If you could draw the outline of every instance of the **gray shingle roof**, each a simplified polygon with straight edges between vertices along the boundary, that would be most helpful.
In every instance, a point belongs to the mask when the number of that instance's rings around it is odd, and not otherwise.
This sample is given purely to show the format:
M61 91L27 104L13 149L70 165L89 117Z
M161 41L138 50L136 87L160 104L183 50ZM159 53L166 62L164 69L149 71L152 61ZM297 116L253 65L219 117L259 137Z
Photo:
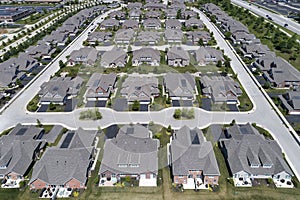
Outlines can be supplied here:
M189 63L190 58L188 52L183 49L184 48L173 46L175 47L170 48L170 49L167 54L168 60L170 59L172 60L176 59L180 59L187 60Z
M282 152L279 146L276 141L266 139L261 135L248 127L252 125L248 125L244 130L236 132L233 135L231 130L232 138L224 141L224 146L227 152L229 166L233 174L242 171L242 170L250 174L261 175L265 175L267 174L274 175L283 171L287 172L288 174L293 175L292 171L290 169L282 157ZM264 165L272 165L268 168L262 166ZM256 167L251 167L251 163L253 165L259 165ZM233 129L242 129L236 125L237 126Z
M122 85L121 94L128 97L128 101L136 101L134 100L141 101L150 101L151 97L154 95L159 95L158 83L158 79L154 77L133 76L131 76L127 78L126 79Z
M144 43L155 43L159 41L160 39L161 33L152 31L143 31L139 33L138 32L137 40Z
M159 141L155 139L155 140L145 136L149 134L147 129L139 125L133 125L132 127L126 126L126 130L125 134L121 129L118 134L115 138L107 140L104 146L104 154L102 162L100 167L99 174L104 172L109 171L116 174L139 174L143 173L150 172L157 174L158 170L158 153ZM137 165L137 167L131 167L131 165ZM141 136L136 136L137 133ZM127 132L128 130L130 133Z
M182 25L180 21L176 19L167 19L165 23L166 29L181 29Z
M127 54L122 48L114 47L112 50L108 51L105 52L101 57L101 66L106 67L124 67L126 63Z
M164 32L165 39L169 42L176 41L182 42L181 41L183 37L183 32L181 30L177 29L166 29Z
M119 29L115 34L115 41L118 42L130 42L133 38L135 33L134 30L130 29Z
M98 53L99 53L95 48L91 47L84 47L80 49L72 51L72 53L70 55L69 62L71 61L76 63L80 62L81 63L89 64L90 65L94 65L98 57Z
M90 78L87 84L86 85L87 87L86 98L99 98L104 97L109 98L111 91L114 87L117 77L115 73L105 74L94 73Z
M172 97L184 97L193 98L194 95L195 83L194 77L190 74L188 73L181 74L175 73L167 73L164 77L164 82L166 89L169 93L169 96Z
M211 143L205 141L202 131L197 128L193 129L190 129L186 126L184 126L175 133L171 142L171 157L172 169L173 175L188 175L190 170L202 170L204 175L220 175L218 165L214 153L213 148Z

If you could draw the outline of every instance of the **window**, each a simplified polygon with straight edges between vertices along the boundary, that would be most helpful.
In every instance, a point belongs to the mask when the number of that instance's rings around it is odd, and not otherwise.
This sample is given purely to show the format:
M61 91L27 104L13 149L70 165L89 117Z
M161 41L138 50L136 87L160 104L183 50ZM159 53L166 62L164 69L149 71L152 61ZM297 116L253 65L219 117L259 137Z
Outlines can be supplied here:
M213 182L216 183L216 179L214 179Z
M183 178L183 175L179 175L178 178Z
M130 167L135 168L139 167L139 164L130 164Z
M127 167L127 164L119 164L118 167L123 168Z
M290 175L286 175L285 178L286 179L290 179Z

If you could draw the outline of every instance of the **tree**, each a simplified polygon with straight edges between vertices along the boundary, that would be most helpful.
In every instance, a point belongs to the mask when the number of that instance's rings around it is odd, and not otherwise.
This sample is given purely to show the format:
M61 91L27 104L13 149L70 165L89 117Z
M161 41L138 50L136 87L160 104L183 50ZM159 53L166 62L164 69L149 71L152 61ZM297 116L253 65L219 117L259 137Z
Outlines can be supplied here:
M222 61L220 60L218 60L216 66L216 67L221 68L222 66Z
M61 60L59 60L59 67L62 68L66 67L65 63Z
M180 119L182 115L182 113L181 109L176 109L173 116L175 119Z
M172 129L170 124L167 128L167 132L171 133Z
M228 31L224 33L225 39L231 39L231 37L232 33Z
M132 110L135 111L139 111L140 107L140 105L139 101L135 100L133 104L132 105Z
M49 108L51 111L52 111L56 109L56 105L51 102L50 101Z
M38 127L42 127L43 126L39 119L37 119L36 122Z
M179 19L181 18L181 10L180 8L177 12L176 18Z
M204 43L202 38L200 38L198 42L199 47L200 46L204 46Z

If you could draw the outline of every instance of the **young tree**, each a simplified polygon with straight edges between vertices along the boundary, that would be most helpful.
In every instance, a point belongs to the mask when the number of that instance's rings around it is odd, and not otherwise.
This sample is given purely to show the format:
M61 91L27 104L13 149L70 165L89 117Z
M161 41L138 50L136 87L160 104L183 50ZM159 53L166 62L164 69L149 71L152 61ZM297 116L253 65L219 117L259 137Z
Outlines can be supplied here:
M200 46L204 46L204 43L202 38L200 38L198 42L199 47Z
M221 68L222 66L222 61L220 60L218 60L216 66L216 67Z
M135 111L139 111L140 107L140 105L139 101L135 100L132 106L132 110Z
M173 116L175 119L180 119L182 115L182 113L181 109L176 109Z

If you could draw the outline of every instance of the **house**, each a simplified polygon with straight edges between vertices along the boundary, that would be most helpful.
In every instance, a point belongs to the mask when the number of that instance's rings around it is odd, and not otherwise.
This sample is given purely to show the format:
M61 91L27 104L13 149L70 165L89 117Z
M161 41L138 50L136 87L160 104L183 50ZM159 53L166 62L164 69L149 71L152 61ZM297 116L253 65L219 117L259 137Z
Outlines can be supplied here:
M282 88L288 88L290 87L294 88L298 88L300 84L300 72L289 63L285 60L272 54L268 54L265 56L263 56L259 58L253 63L253 67L258 68L263 72L263 75L265 79L271 83L273 87Z
M203 23L200 19L194 18L190 18L185 21L185 26L188 28L195 28L202 29L204 28L204 24Z
M164 36L166 41L169 43L181 43L183 38L183 32L179 29L166 29L164 32Z
M201 130L197 128L191 129L186 126L184 126L175 132L173 136L171 136L170 149L170 153L169 158L172 171L173 178L173 182L177 185L181 183L184 189L207 189L209 185L218 185L218 181L220 174L218 166L211 142L207 142Z
M37 60L33 58L27 53L21 53L17 56L19 57L14 57L10 59L5 62L5 65L10 68L16 68L18 72L31 72L41 64L37 61Z
M145 13L145 19L154 18L155 18L159 19L161 15L162 14L158 11L149 11Z
M130 19L133 20L139 20L142 14L142 11L138 9L133 9L131 10L130 10L128 14Z
M143 48L133 51L132 66L138 66L144 64L150 65L153 66L158 66L160 62L160 53L158 50L151 48L147 48L143 47Z
M71 53L69 58L67 62L67 66L73 66L77 64L83 64L93 66L95 63L98 57L98 53L99 53L95 48L91 47L84 47L78 50L73 50Z
M149 31L143 31L139 32L137 37L137 41L140 42L145 45L154 45L159 41L161 40L161 34L159 32Z
M114 90L116 81L117 80L117 76L115 73L105 74L93 73L88 82L86 85L87 89L85 95L86 100L88 101L107 100L110 98L110 95L113 90Z
M156 3L152 2L148 3L147 2L144 6L145 11L146 10L153 11L159 11L164 10L166 9L166 5L161 3L157 3L156 1Z
M126 13L118 10L116 11L114 11L109 14L109 16L113 19L120 20L124 20L126 17Z
M299 115L300 113L300 92L298 91L290 91L286 93L278 96L282 103L283 107L287 110L289 115Z
M194 98L195 89L196 85L194 77L189 73L180 74L178 73L172 73L168 72L164 77L164 84L165 90L168 95L171 99L172 100L181 100L179 99L186 100L193 100Z
M82 189L86 189L87 180L90 175L90 170L93 162L96 162L95 157L95 149L94 144L97 131L86 131L80 128L75 131L69 131L64 135L59 144L58 147L51 147L47 148L42 157L34 166L33 169L32 176L29 182L30 189L44 189L60 187L61 188Z
M201 46L195 53L196 62L201 66L201 65L205 65L210 63L214 63L215 64L219 61L224 61L223 54L221 50L218 50L212 47L205 47Z
M251 187L253 179L272 179L277 187L293 187L292 181L291 181L293 174L283 157L281 148L275 140L267 139L262 135L253 127L249 124L243 125L236 125L236 124L226 130L231 137L232 138L221 140L221 149L233 177L234 185L237 187Z
M165 25L166 29L181 29L182 25L180 21L176 19L169 19L165 21Z
M165 17L168 19L176 19L177 17L177 11L174 9L167 9L163 12L165 12Z
M68 99L75 97L78 93L82 84L83 84L83 79L78 76L74 78L68 77L54 77L49 81L42 84L40 90L38 94L40 98L40 103L43 104L50 104L50 103L63 105L66 101Z
M121 67L125 67L125 66L127 62L127 54L122 48L114 47L113 48L113 49L109 51L105 51L101 57L101 61L100 64L102 67L109 68Z
M211 98L214 103L215 103L239 104L238 98L242 93L239 83L235 82L231 77L227 76L212 76L210 77L206 75L202 77L200 83L201 81L202 94L207 97Z
M143 21L143 25L145 29L161 29L161 21L159 19L155 18L148 18L150 19L146 19Z
M124 125L119 131L116 137L112 139L107 139L104 146L104 154L103 159L100 166L99 175L100 179L99 186L112 186L116 183L121 181L121 178L128 177L138 180L140 186L150 186L154 187L157 186L158 164L158 156L159 140L150 138L149 130L141 125Z
M208 43L211 39L210 33L206 31L190 31L186 33L187 40L191 42L192 44L197 45L199 44L200 39L202 40L203 44L208 44Z
M153 101L155 97L159 96L160 92L158 88L158 80L156 77L142 76L129 76L124 82L122 85L121 94L123 96L127 98L128 102L131 102L138 101L142 104L148 104L152 101Z
M45 36L43 39L46 43L47 45L51 45L55 46L59 48L64 48L65 46L66 41L67 43L68 38L68 34L66 33L62 33L57 30L56 31L52 31L50 35Z
M129 3L128 3L127 7L129 10L133 10L134 9L138 10L142 9L143 5L142 3L138 2L131 2Z
M115 34L115 39L114 39L117 44L128 44L133 40L135 33L133 29L119 29Z
M176 1L178 2L172 2L171 5L168 6L168 8L173 9L177 11L179 11L179 10L183 12L184 10L185 12L186 7L184 3L185 2L180 2Z
M261 56L264 56L270 52L270 50L267 45L259 44L249 43L251 44L244 44L240 49L244 57L247 57L251 59L253 58L257 58Z
M232 33L232 37L235 44L252 44L250 43L255 42L256 38L254 34L250 34L243 32L238 32L233 34Z
M29 172L34 161L39 157L42 150L47 143L41 140L44 133L44 130L33 125L25 125L17 124L8 134L0 137L0 165L1 163L0 172L0 179L4 179L2 187L17 188L19 187L19 183L24 180L24 178Z
M171 47L167 54L168 65L170 66L179 67L183 67L189 65L190 60L189 53L182 48L180 47Z
M120 25L118 20L114 19L113 19L109 18L111 19L106 19L100 24L100 28L101 30L114 29L118 28L119 26Z
M186 19L193 18L198 18L198 14L195 12L190 10L186 10L181 12L181 16L182 18L188 20Z
M51 46L46 44L46 43L42 41L40 42L39 42L37 46L30 46L26 51L26 53L30 56L35 59L40 59L44 60L51 59L51 54L55 52L55 49Z
M7 89L16 81L17 75L17 69L13 67L9 67L3 66L3 62L1 65L0 63L0 89L3 90Z
M122 23L122 28L125 29L135 29L139 28L139 22L135 20L125 20L123 24Z
M98 43L102 43L110 41L112 37L112 33L110 32L94 32L90 34L89 33L87 40L89 43L89 44L93 45L97 43L98 41Z

